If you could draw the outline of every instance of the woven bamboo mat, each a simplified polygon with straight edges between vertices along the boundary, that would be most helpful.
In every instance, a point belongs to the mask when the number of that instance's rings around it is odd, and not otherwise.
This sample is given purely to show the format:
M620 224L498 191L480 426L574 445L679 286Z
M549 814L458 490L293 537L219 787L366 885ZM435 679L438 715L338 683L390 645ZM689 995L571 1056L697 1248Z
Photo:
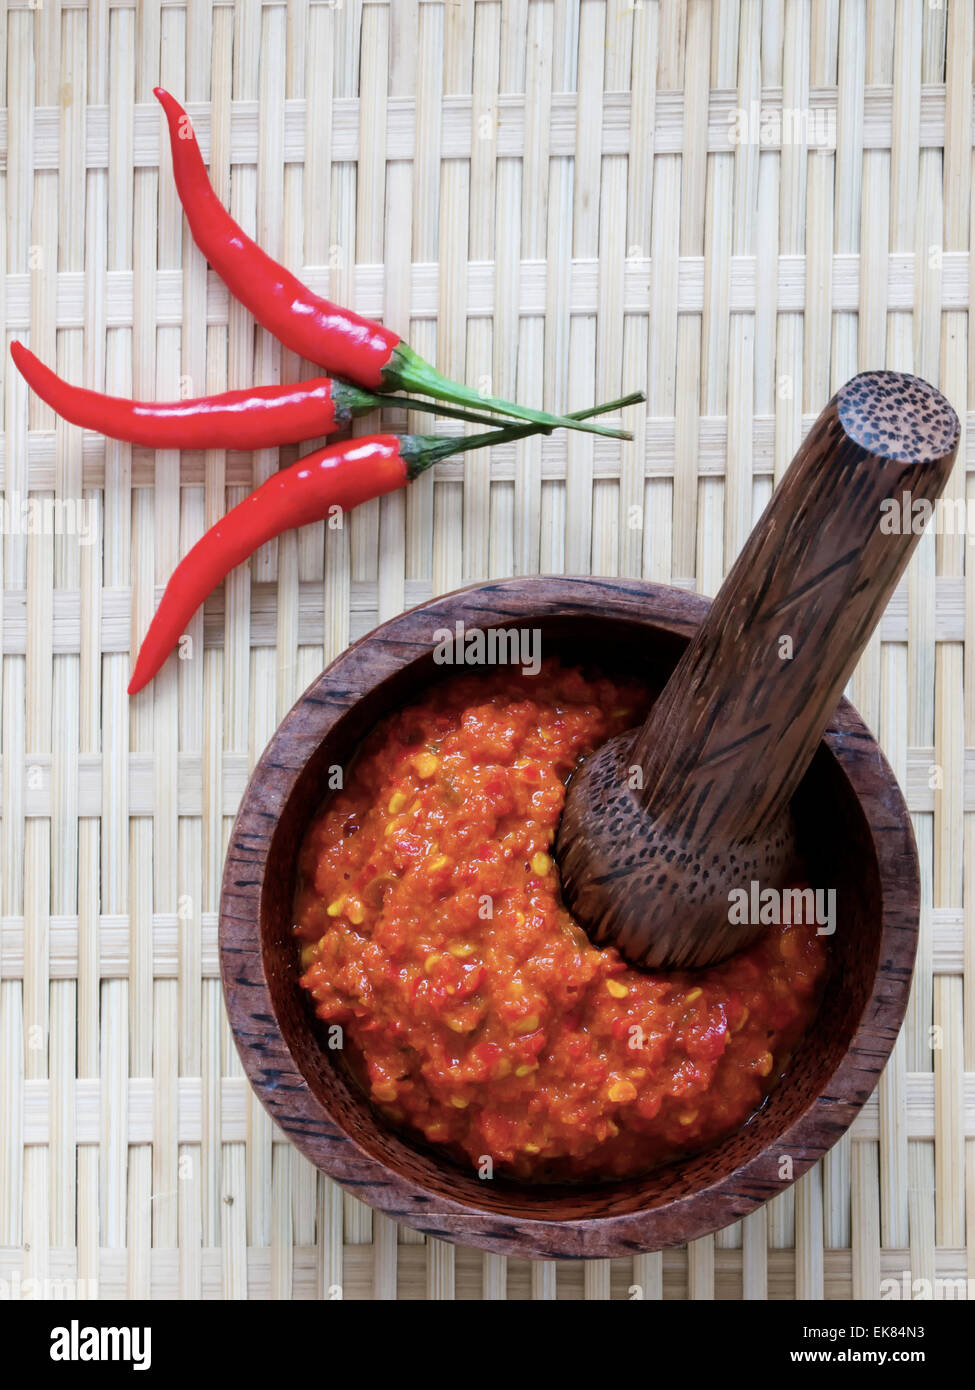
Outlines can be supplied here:
M877 1298L884 1278L934 1281L975 1275L975 960L968 902L975 900L975 570L963 535L927 535L852 684L853 701L880 735L913 810L925 885L922 943L910 1016L878 1091L849 1135L797 1186L740 1225L684 1249L627 1261L531 1265L423 1239L369 1210L316 1173L276 1132L245 1084L225 1021L216 964L216 913L223 848L248 769L297 693L352 639L412 603L486 576L559 571L640 575L713 593L797 444L834 387L863 366L911 369L939 384L971 426L975 352L970 358L973 5L853 0L403 0L243 3L6 0L0 26L3 325L72 380L123 394L166 397L311 374L229 299L189 240L174 191L153 84L185 94L219 193L249 230L318 288L390 322L448 373L528 402L572 409L645 386L632 446L562 434L447 463L403 494L360 508L344 531L289 534L232 577L192 625L198 659L169 664L148 697L127 703L130 654L177 559L204 528L279 464L279 454L178 454L131 449L58 423L3 359L1 483L10 513L24 499L66 501L79 526L0 533L4 590L0 618L0 1282L14 1294L32 1279L107 1297ZM952 495L966 497L975 457L963 442Z

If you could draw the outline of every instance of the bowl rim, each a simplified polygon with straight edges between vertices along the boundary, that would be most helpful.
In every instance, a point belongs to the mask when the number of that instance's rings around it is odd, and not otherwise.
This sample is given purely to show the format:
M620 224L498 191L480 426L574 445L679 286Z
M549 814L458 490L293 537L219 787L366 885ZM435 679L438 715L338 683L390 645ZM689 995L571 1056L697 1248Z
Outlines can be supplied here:
M709 1234L745 1216L791 1185L840 1139L874 1089L898 1035L907 1006L918 939L920 888L917 852L909 813L897 781L872 734L846 698L839 703L823 740L851 786L864 813L880 876L881 928L877 969L848 1047L821 1090L773 1143L721 1178L649 1209L581 1218L543 1219L475 1207L425 1186L368 1153L316 1096L289 1048L277 1016L265 970L262 933L264 881L273 835L285 805L312 754L360 698L433 649L431 617L443 618L441 626L501 626L533 615L548 620L598 612L611 619L646 624L686 640L704 617L711 601L695 593L642 580L561 575L520 577L467 586L421 603L371 630L332 661L299 697L270 739L246 786L228 843L220 899L218 937L224 997L236 1046L253 1090L291 1141L320 1169L373 1206L430 1235L487 1250L532 1258L611 1257L658 1250ZM363 682L356 656L366 644L375 644L382 658ZM794 1157L786 1178L777 1157L786 1152ZM291 1071L268 1063L271 1058L290 1060Z

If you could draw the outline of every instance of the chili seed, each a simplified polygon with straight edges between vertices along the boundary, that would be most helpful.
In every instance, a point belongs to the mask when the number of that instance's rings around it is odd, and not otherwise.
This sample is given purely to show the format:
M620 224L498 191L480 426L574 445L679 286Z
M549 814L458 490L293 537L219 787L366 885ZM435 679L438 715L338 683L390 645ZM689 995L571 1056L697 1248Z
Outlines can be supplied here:
M628 988L619 982L613 979L606 980L606 987L609 993L615 998L621 999L627 996L629 992Z
M533 1013L518 1021L514 1026L514 1032L519 1035L531 1033L537 1029L539 1025L539 1014Z
M439 766L439 760L433 753L423 752L412 759L412 764L421 779L426 780L433 776Z
M611 1085L608 1092L609 1099L614 1102L624 1102L634 1100L637 1094L636 1088L631 1082L624 1080L620 1080Z

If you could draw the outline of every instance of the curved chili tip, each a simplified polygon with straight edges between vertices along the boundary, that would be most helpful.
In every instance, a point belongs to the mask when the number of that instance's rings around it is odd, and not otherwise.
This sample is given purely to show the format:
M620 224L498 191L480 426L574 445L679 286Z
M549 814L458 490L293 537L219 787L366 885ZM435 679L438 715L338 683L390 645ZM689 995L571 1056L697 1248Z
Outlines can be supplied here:
M185 155L181 154L181 159L189 155L192 159L195 166L198 160L199 168L194 168L194 174L197 179L202 171L207 193L216 198L206 174L204 161L200 152L192 122L185 109L173 95L162 87L154 87L153 93L163 109L169 128L171 145L177 140L190 147ZM174 171L177 183L177 190L182 201L184 197L184 190L179 187L180 181L179 173L174 161Z
M174 96L161 86L153 87L153 94L167 112L167 114L186 115L185 109L180 104Z
M32 391L60 415L65 416L60 389L63 385L60 378L48 367L24 344L17 339L10 342L10 353L19 373Z
M29 365L30 358L34 356L27 347L27 346L18 340L12 340L10 344L10 354L21 375L28 381L28 373L24 368Z
M76 389L68 387L57 374L43 362L24 343L14 339L10 344L10 354L19 372L31 390L60 415L66 418L70 418L65 408L65 402L62 398L66 392Z
M136 666L127 688L127 692L129 696L136 694L146 686L152 678L156 671L144 670L140 671L141 662L137 659Z

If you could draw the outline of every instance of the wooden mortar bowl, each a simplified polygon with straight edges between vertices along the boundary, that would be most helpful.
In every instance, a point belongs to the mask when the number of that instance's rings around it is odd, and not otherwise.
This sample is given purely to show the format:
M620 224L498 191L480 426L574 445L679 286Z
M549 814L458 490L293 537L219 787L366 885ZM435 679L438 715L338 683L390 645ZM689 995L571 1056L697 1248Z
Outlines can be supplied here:
M230 1020L247 1075L264 1105L292 1141L313 1163L376 1208L428 1234L505 1254L535 1257L618 1257L688 1242L742 1218L791 1184L841 1137L871 1093L894 1044L906 1008L917 942L920 880L908 808L880 748L851 705L842 700L793 803L812 884L836 889L837 930L828 943L831 965L821 1009L791 1062L787 1077L748 1124L711 1149L638 1179L600 1184L529 1186L497 1178L483 1182L436 1151L390 1130L328 1049L309 997L300 987L291 920L298 850L309 822L322 802L328 765L346 762L364 735L388 712L458 669L433 664L433 633L439 628L528 627L542 630L542 653L641 677L659 691L709 604L704 597L629 579L541 577L485 584L443 596L379 627L340 656L307 690L281 724L252 774L233 829L223 879L219 931L221 967Z

